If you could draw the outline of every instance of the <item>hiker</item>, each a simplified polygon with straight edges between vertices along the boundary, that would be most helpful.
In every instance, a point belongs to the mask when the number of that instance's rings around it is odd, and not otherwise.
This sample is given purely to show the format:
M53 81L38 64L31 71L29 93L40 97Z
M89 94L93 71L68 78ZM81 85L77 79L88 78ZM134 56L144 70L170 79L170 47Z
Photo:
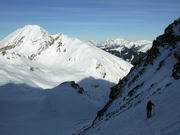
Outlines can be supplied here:
M147 103L147 118L150 118L152 116L152 112L153 106L155 106L150 99Z

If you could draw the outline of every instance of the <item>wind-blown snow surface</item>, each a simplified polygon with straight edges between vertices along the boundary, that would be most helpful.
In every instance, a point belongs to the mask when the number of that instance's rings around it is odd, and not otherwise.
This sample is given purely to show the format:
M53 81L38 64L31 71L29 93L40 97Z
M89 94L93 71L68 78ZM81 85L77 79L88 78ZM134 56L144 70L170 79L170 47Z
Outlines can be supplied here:
M8 83L25 84L35 87L39 87L45 89L54 87L58 85L63 82L70 81L80 82L86 78L95 78L82 83L81 84L87 93L87 95L90 97L103 102L107 100L109 89L113 83L117 83L119 79L125 76L129 71L132 65L106 52L99 49L92 45L83 42L75 38L70 38L62 34L50 35L47 32L47 31L40 27L35 25L28 25L24 27L19 29L0 41L0 86ZM104 80L110 83L106 85L102 84L95 80Z
M127 76L120 81L117 85L113 87L110 95L110 99L103 109L100 110L96 118L91 126L83 128L77 132L81 134L94 135L159 135L180 135L180 80L180 39L179 32L180 22L180 18L173 23L167 27L164 34L160 36L153 42L153 46L147 53L146 57L143 58L140 63L133 68ZM146 120L146 104L148 100L152 100L155 105L152 118Z

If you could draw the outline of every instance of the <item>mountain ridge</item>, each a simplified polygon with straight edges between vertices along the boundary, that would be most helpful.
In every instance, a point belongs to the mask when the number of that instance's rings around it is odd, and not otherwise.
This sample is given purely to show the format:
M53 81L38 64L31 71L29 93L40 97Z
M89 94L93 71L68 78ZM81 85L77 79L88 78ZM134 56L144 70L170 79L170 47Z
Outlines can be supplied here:
M180 114L177 107L179 104L179 94L180 64L180 19L177 19L165 29L164 34L159 36L153 41L153 45L151 49L147 51L146 56L141 59L138 64L133 67L126 77L120 80L118 84L111 88L111 91L109 96L109 100L103 108L98 112L96 117L92 125L81 130L77 134L88 134L92 135L101 134L119 134L134 135L134 133L139 135L143 134L147 134L151 135L156 134L162 135L177 134L180 132L179 127L179 118ZM152 119L146 120L146 104L148 100L152 100L156 106L153 114Z
M144 56L146 51L147 51L151 48L152 44L152 42L147 40L139 40L133 41L120 38L116 38L116 39L107 40L98 42L94 41L88 41L92 44L105 51L110 53L127 61L134 65Z
M28 25L24 27L19 29L0 41L0 57L1 65L6 65L2 66L0 76L2 79L0 83L1 85L10 82L19 83L23 83L27 84L31 86L43 88L52 88L64 82L69 81L74 81L77 83L84 79L88 77L92 77L96 79L100 79L110 81L112 85L118 82L119 78L121 78L127 74L132 66L132 65L127 62L104 51L90 44L88 44L76 38L71 38L63 34L50 35L47 31L40 27L36 25ZM98 98L103 97L103 101L108 98L108 94L110 90L110 86L105 86L107 87L101 86L104 88L97 87L95 91L93 87L87 90L95 96L95 93L99 93ZM101 84L97 84L97 82L91 82L92 86L96 85L100 86Z

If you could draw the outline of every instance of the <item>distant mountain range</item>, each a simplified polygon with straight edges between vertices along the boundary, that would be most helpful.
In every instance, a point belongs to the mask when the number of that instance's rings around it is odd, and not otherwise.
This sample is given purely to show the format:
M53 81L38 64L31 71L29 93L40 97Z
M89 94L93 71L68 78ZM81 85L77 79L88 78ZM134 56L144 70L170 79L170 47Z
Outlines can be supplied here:
M138 62L140 58L142 58L145 54L145 52L151 48L152 44L152 42L147 40L142 40L132 41L119 38L115 39L109 40L99 42L93 41L88 41L92 44L106 51L129 62L133 64L133 65Z

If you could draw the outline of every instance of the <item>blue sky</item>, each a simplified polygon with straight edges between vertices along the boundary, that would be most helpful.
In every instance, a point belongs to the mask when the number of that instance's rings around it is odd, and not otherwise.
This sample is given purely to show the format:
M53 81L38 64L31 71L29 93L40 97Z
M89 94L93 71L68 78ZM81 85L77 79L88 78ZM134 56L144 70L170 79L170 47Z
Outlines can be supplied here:
M41 26L51 33L53 34L58 33L62 33L85 40L92 39L99 40L103 40L109 38L115 38L138 39L146 39L153 40L157 36L163 32L164 28L176 18L180 17L180 0L0 0L0 38L4 37L18 28L23 26L27 24L36 24Z

